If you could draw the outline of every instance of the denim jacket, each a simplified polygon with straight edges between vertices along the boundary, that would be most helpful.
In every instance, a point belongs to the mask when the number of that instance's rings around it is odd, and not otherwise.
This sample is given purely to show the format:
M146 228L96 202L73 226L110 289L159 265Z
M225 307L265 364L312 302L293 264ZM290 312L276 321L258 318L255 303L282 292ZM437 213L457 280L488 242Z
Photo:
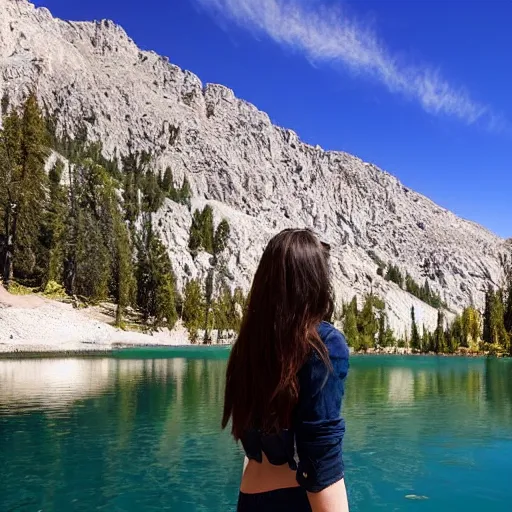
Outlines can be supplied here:
M342 455L342 445L345 428L344 422L340 415L345 381L349 366L349 351L344 336L329 323L323 321L318 328L318 332L329 353L332 369L329 369L315 352L298 373L300 389L299 400L294 412L292 428L273 435L264 435L256 430L248 431L241 441L248 458L261 462L263 452L271 463L277 465L288 463L291 468L297 471L297 482L309 492L319 492L344 477L344 467Z

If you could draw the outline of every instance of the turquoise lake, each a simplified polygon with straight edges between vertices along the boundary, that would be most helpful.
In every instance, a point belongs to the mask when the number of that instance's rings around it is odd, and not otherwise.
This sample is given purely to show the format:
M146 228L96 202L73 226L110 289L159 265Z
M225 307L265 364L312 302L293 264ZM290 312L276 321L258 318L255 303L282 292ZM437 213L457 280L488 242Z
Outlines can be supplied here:
M223 384L228 348L192 348L186 349L131 350L109 358L85 358L0 360L0 512L50 512L93 511L126 512L153 511L193 512L234 510L243 459L241 449L219 428L223 393ZM512 360L382 356L353 356L344 407L347 429L345 445L346 479L352 511L492 512L512 511Z

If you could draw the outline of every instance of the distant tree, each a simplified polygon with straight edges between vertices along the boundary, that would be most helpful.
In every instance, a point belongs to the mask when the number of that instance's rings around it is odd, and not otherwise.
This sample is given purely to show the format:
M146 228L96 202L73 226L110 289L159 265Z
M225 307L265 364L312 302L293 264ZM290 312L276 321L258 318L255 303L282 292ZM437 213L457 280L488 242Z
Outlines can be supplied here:
M450 353L454 353L458 348L460 346L467 346L467 338L465 334L464 324L462 316L457 315L449 328L445 332L445 337L447 349Z
M405 288L407 292L420 299L421 300L425 301L425 297L420 287L411 276L407 273L406 272L405 283Z
M223 286L217 298L214 302L212 307L213 313L213 328L218 330L219 334L219 338L223 339L223 335L226 330L237 330L239 322L238 314L236 310L236 305L234 297L230 290L227 286Z
M226 219L222 219L217 228L214 235L213 244L213 253L216 257L222 253L225 249L230 235L230 227L228 222Z
M484 342L488 343L492 343L492 331L491 333L492 325L491 315L492 313L492 309L494 302L494 291L491 285L489 285L486 291L485 296L485 306L483 320L483 331L482 338Z
M78 211L75 228L76 238L73 242L74 248L74 257L73 266L74 272L73 287L70 294L89 298L96 302L107 299L109 290L110 270L112 263L110 252L105 242L99 221L92 210L83 208Z
M34 94L30 94L23 106L21 118L15 109L3 119L3 130L0 133L0 216L3 222L3 234L5 241L1 264L4 283L8 286L16 271L21 278L32 278L36 266L42 212L45 206L47 177L44 168L48 153L46 125Z
M501 345L508 353L510 341L509 336L506 330L504 321L505 317L504 300L503 292L500 290L494 294L494 298L491 305L491 343Z
M357 318L357 325L359 333L359 342L360 348L365 350L374 347L377 340L377 335L379 328L379 324L377 312L383 312L384 307L384 303L373 294L369 294L366 298L362 309Z
M113 278L114 295L117 306L116 311L116 325L120 328L123 324L124 313L127 307L133 300L136 284L132 259L132 250L128 231L126 227L121 223L116 222L115 229L115 251L116 257L113 262L113 267L114 271Z
M68 216L68 191L66 187L61 184L62 176L64 165L59 158L49 172L49 199L47 209L42 215L42 219L40 238L41 248L38 260L44 276L43 283L43 288L48 282L53 281L62 284L64 276L63 273L64 267L66 223Z
M473 346L477 348L480 338L481 326L480 313L475 308L470 306L464 309L461 316L462 335L460 339L460 346L465 347Z
M7 115L10 101L9 100L9 96L7 91L5 91L0 102L0 115L3 117Z
M148 169L144 177L142 190L143 194L143 208L145 212L156 212L162 206L164 198L164 194L159 185L157 175L153 171Z
M189 249L193 255L197 253L202 247L203 242L202 235L203 232L202 227L202 218L201 214L199 210L195 210L192 217L192 222L190 230L189 239Z
M421 348L422 352L429 352L431 348L431 338L430 334L425 325L423 325L421 341Z
M390 281L395 283L402 288L404 284L404 280L403 276L398 267L389 263L385 277L386 281Z
M359 350L360 346L359 339L359 333L357 325L357 300L354 296L354 298L350 304L346 309L344 316L343 329L348 342L355 350Z
M436 329L434 333L433 351L436 353L443 353L446 349L445 335L444 324L444 316L441 310L439 310L438 313L437 325Z
M179 202L189 207L190 210L192 193L190 185L188 180L185 175L183 182L178 194Z
M506 296L507 296L505 308L505 313L504 322L505 328L508 333L512 334L512 278L511 282L508 286L507 292Z
M204 295L198 280L190 280L185 284L183 303L183 321L185 326L188 330L192 342L196 344L197 340L198 331L203 324L205 305Z
M233 307L231 313L230 319L230 323L231 327L234 331L239 332L240 330L242 318L247 308L248 300L248 296L246 296L241 288L237 287L233 293Z
M393 347L397 345L397 341L393 331L389 326L386 329L385 333L384 342L384 347Z
M415 312L414 305L411 309L411 348L418 351L421 350L421 341L416 322L415 316Z
M384 347L386 342L386 315L384 311L383 310L379 316L378 341L378 345L381 347Z
M201 234L202 246L205 251L213 255L214 251L213 243L214 237L213 209L208 204L203 210L201 214Z
M144 224L142 235L138 245L137 270L137 302L146 323L152 322L152 326L156 328L166 325L171 330L177 321L176 300L177 293L174 272L166 249L160 240L153 232L151 223L148 219Z
M173 177L172 171L170 167L167 167L164 172L161 183L161 188L164 193L168 196L172 196L175 192L174 182Z
M214 286L214 269L213 267L208 270L205 282L205 303L204 326L204 339L203 341L205 344L209 342L210 332L209 334L210 322L210 317L212 305Z

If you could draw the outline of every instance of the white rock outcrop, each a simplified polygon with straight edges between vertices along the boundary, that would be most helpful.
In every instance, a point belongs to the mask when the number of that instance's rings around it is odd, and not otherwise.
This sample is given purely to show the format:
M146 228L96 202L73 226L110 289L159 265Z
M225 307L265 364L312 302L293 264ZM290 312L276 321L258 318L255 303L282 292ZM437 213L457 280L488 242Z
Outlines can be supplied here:
M198 77L170 63L167 58L139 49L120 27L111 22L69 22L54 18L46 8L36 8L26 0L0 0L0 96L7 96L11 105L18 104L33 88L47 111L56 115L59 128L72 133L83 121L91 139L101 140L108 155L126 152L128 147L153 152L160 167L170 165L179 183L185 173L192 184L195 208L210 202L218 218L226 216L233 230L227 257L232 284L248 287L263 246L272 234L288 226L309 226L326 236L333 245L333 274L339 300L365 294L372 288L387 301L390 321L398 331L408 328L411 306L415 306L418 323L434 328L437 312L377 275L374 255L386 262L393 262L422 284L426 278L454 312L471 302L482 307L484 286L501 281L499 254L506 250L505 241L480 226L462 219L401 184L395 177L347 153L328 151L302 143L294 132L273 125L267 114L235 96L232 91L220 85L202 84ZM193 261L187 250L191 214L186 208L168 201L154 219L169 249L180 283L189 275L203 275L209 263L205 257Z

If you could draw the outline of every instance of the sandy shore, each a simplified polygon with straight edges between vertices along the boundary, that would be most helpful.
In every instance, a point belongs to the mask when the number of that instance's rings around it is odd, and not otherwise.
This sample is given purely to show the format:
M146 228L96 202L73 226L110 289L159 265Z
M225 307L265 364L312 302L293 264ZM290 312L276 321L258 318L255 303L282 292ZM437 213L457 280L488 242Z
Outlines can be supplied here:
M180 324L174 331L163 330L152 335L116 329L105 321L99 320L100 316L91 314L91 311L74 309L72 305L49 300L35 295L19 296L10 295L0 284L0 353L58 352L63 353L102 352L125 346L175 346L189 344L187 331Z

